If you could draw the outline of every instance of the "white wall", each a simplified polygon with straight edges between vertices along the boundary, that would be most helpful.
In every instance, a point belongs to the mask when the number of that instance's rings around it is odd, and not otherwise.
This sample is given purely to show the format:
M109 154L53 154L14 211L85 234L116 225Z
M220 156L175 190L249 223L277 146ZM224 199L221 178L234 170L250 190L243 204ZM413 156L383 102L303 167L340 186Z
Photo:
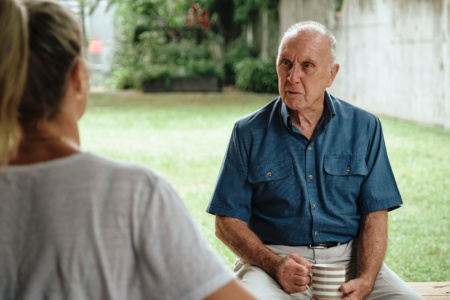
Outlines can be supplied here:
M86 54L90 69L91 77L91 85L105 84L104 82L111 72L113 64L113 58L115 43L114 9L114 6L108 8L108 1L104 0L101 0L98 5L93 14L89 16L89 8L85 7L85 27L87 39L89 41L96 39L101 39L103 43L102 52L97 54L89 53L88 45L86 45L87 50ZM81 22L80 11L80 4L79 0L57 0L63 5L67 7L77 16L79 21ZM94 2L92 1L86 1L87 4Z
M335 0L280 0L279 5L279 19L280 39L284 32L292 25L300 21L313 20L323 24L329 28L333 28L336 22L334 13L335 9Z
M89 54L88 57L91 67L91 72L107 75L111 72L113 63L113 58L115 42L114 10L114 6L108 8L108 1L101 1L92 15L86 15L86 32L89 40L100 38L103 42L103 49L101 54Z
M329 12L323 12L321 16L308 18L316 15L315 10L310 14L305 10L296 17L285 18L281 23L282 15L280 14L280 27L286 27L285 23L294 23L301 20L314 19L325 23L334 33L337 39L337 62L342 66L330 92L334 95L371 111L377 114L428 125L441 127L450 130L450 47L449 43L450 27L450 4L445 0L349 0L340 18L333 16L334 22L330 21ZM305 0L282 0L281 5L294 2L301 3L305 7L305 3L316 2ZM280 8L280 12L287 8Z

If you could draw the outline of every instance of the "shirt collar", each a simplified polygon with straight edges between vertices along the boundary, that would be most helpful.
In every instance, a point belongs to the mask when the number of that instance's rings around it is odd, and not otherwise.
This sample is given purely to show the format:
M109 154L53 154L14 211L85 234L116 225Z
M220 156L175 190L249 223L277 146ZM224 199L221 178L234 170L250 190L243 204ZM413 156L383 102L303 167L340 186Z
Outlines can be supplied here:
M289 114L288 109L284 102L282 100L280 96L281 106L281 112L280 112L282 120L286 128L288 128L291 132L292 128L292 123L291 118Z
M334 104L334 99L326 90L325 92L325 105L324 112L323 117L324 115L324 126L326 126L336 114L336 112Z
M322 120L323 124L323 126L326 126L336 114L333 98L326 90L325 92L324 98L325 100L325 104L323 116ZM293 131L291 118L287 107L280 97L281 105L281 117L285 126L291 131Z

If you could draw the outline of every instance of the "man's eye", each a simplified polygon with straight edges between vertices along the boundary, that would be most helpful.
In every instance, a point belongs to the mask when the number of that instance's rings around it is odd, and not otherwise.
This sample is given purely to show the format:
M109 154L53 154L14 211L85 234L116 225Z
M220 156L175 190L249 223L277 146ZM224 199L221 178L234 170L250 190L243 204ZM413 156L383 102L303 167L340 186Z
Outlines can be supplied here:
M289 61L285 59L284 59L282 60L281 61L281 65L284 66L289 67L291 65L290 61Z

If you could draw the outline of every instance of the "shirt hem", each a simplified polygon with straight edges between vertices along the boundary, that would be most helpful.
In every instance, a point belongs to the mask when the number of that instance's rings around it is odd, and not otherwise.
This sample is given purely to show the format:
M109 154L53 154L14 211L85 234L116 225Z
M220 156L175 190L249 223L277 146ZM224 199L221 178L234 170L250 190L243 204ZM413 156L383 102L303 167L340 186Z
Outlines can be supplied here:
M391 197L393 198L388 198L381 200L377 199L372 200L376 202L376 203L371 205L362 207L361 211L359 212L362 214L366 214L386 209L390 211L394 210L400 207L403 203L402 201L395 197Z
M214 205L209 205L206 210L206 212L211 214L214 215L220 215L222 216L235 218L240 220L246 223L248 223L249 219L249 217L242 214L239 214L232 210L220 207L218 207Z

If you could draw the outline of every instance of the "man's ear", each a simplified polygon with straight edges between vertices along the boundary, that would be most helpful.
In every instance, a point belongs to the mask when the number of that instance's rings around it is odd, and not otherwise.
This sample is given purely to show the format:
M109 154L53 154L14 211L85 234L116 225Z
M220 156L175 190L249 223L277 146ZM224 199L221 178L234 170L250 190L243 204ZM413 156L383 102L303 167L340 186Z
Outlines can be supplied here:
M334 64L331 69L330 72L330 76L329 80L327 84L327 88L331 87L332 83L333 83L336 76L339 70L340 66L339 64Z

